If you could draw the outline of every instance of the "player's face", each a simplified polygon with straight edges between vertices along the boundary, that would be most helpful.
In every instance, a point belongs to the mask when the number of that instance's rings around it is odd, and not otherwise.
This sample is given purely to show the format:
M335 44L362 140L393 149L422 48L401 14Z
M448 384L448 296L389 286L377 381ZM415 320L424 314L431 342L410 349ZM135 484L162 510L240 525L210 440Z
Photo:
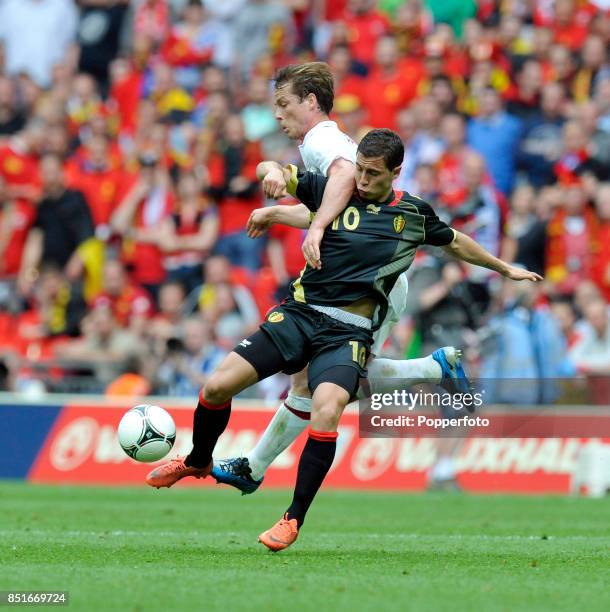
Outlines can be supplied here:
M274 91L274 106L275 118L279 123L283 132L290 138L296 140L302 139L308 130L308 119L312 106L312 102L308 97L301 101L297 95L292 92L292 83L286 83Z
M383 157L369 158L363 157L359 152L356 159L355 172L355 177L358 193L363 199L381 201L385 200L389 195L392 189L392 182L399 175L400 167L391 170L387 167Z

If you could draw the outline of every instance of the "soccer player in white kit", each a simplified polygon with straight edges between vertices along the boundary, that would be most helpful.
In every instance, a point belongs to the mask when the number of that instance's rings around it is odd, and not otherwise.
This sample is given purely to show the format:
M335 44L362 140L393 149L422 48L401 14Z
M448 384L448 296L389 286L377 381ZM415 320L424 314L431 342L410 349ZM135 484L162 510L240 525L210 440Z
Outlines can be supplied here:
M319 61L282 68L276 76L274 96L276 117L283 131L292 139L302 141L299 150L306 170L329 177L321 206L311 223L308 234L303 244L303 251L307 264L317 268L324 264L319 261L319 246L324 230L344 209L355 187L354 172L357 145L349 136L339 130L337 124L328 118L333 102L333 80L328 65ZM312 402L305 370L291 377L291 388L286 399L280 406L253 450L243 457L215 461L211 474L218 482L234 486L245 494L254 492L261 483L266 469L281 452L287 448L308 425ZM452 347L443 347L426 358L406 360L376 358L369 360L368 368L371 393L395 390L395 379L409 380L409 386L418 381L439 381L452 378L458 389L466 391L469 385L460 362L460 352ZM402 274L391 291L387 315L375 334L371 357L378 354L405 308L408 285L406 274ZM262 187L267 197L277 199L286 195L286 185L282 172L267 175ZM258 234L272 224L272 206L253 212L247 227ZM382 379L389 379L384 387Z

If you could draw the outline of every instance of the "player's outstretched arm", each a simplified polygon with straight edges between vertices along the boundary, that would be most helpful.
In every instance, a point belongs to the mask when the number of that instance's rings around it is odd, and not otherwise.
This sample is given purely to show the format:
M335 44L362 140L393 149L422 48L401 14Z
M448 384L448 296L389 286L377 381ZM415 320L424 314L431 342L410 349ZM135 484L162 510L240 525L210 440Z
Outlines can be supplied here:
M354 164L346 159L337 158L328 169L328 177L322 201L302 246L302 250L307 263L314 268L321 269L320 252L320 243L326 228L346 207L355 188L354 179Z
M247 235L251 238L256 238L262 236L273 224L281 224L286 225L300 229L306 229L309 227L312 214L304 204L296 205L278 205L257 209L252 212L246 226Z
M446 246L442 247L446 252L457 258L472 264L478 265L495 271L506 277L516 281L527 280L535 282L544 280L543 277L536 273L511 265L496 257L487 251L480 245L468 236L455 230L455 237L453 242Z

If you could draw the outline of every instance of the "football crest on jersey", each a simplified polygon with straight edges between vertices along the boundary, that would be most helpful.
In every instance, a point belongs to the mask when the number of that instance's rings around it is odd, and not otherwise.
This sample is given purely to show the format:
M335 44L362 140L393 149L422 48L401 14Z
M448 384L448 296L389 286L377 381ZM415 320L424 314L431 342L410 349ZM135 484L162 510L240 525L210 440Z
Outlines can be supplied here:
M406 224L406 219L402 216L396 216L393 221L394 230L398 233L402 233L403 230Z
M268 317L268 321L272 323L276 323L280 322L284 320L284 314L280 312L275 311L271 313L270 313Z

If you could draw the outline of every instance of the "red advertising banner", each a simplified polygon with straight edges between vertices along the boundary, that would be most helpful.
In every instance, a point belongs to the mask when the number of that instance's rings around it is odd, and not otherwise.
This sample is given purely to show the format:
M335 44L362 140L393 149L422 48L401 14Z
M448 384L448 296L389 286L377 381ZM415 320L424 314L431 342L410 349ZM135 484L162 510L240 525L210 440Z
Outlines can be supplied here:
M39 482L87 483L96 484L143 484L145 476L153 464L138 463L127 457L118 444L116 428L126 408L67 405L57 419L29 473L29 480ZM464 440L458 461L458 480L467 491L483 492L568 493L570 477L580 449L594 439L553 437L549 438L474 438ZM422 490L426 484L426 474L435 460L437 440L433 438L384 439L380 438L362 439L358 436L358 413L346 413L342 419L336 458L325 485L337 488L403 490ZM267 408L255 406L240 410L239 404L234 407L229 426L217 445L215 457L242 456L251 449L266 426L272 414ZM301 437L279 457L266 473L265 487L293 486L298 460L305 438ZM176 442L171 455L187 453L191 447L192 410L165 406L174 418L177 426ZM183 485L208 486L216 483L210 478L203 481L188 478Z

